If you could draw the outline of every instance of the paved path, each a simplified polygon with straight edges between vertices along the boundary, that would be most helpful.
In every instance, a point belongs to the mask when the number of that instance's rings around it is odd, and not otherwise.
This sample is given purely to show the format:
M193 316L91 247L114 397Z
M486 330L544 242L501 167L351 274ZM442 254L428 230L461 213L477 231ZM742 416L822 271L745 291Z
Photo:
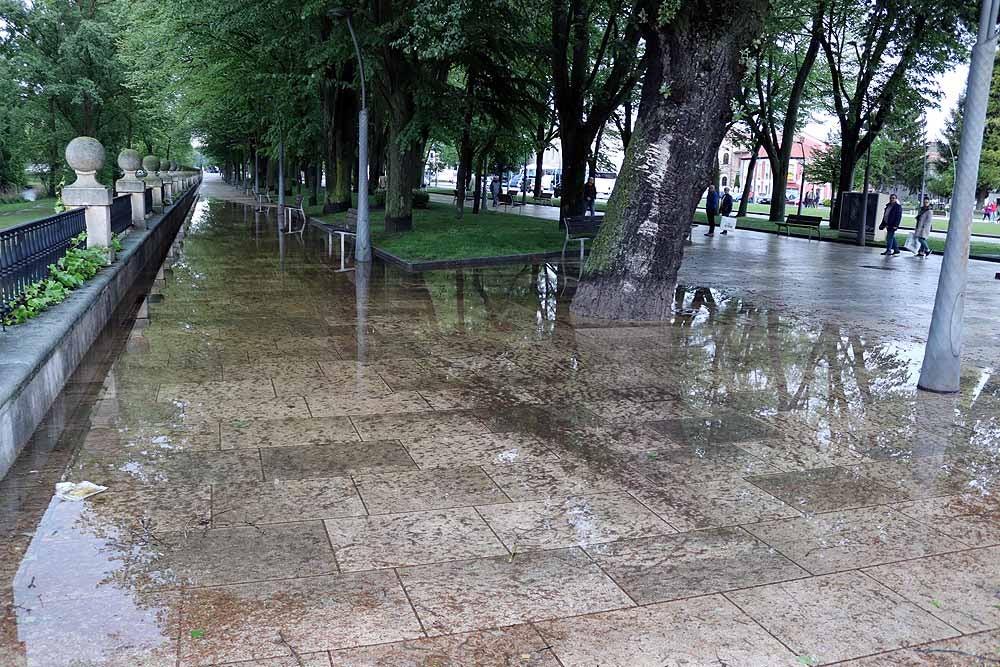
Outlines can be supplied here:
M215 180L202 187L218 201L201 201L148 301L149 320L114 319L0 488L4 531L1 665L317 667L420 664L558 667L874 665L919 665L926 656L993 655L1000 638L1000 503L997 499L1000 404L996 287L977 263L970 298L970 351L963 392L955 398L917 394L913 385L938 260L885 260L844 247L749 233L698 241L687 252L673 321L639 326L577 321L566 310L574 289L555 264L406 275L377 262L369 271L337 273L319 235L278 236L273 210L257 213ZM63 478L107 485L108 490L81 503L52 499L53 483Z

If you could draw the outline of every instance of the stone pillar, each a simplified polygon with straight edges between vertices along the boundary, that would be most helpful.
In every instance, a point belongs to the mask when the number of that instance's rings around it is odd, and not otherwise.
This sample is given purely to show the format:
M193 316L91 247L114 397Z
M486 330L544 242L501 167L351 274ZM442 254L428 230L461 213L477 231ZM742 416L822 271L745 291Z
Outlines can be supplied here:
M68 164L76 173L77 179L73 184L64 188L62 192L63 203L70 208L85 207L87 238L87 248L98 247L106 249L108 265L114 260L114 252L111 246L111 206L113 198L111 190L98 183L95 176L104 164L105 150L99 141L90 137L78 137L69 142L65 151L65 157Z
M164 200L174 201L175 192L171 170L171 163L169 162L161 161L160 166L161 168L157 175L162 179L163 187Z
M143 158L142 162L143 168L147 175L144 179L146 186L150 188L152 192L152 203L154 211L163 212L163 183L157 174L160 165L160 161L158 157L152 155L148 155Z
M139 153L132 149L123 149L118 157L118 164L124 173L124 177L116 182L115 187L117 194L130 194L132 224L137 226L143 223L145 218L145 211L144 192L147 185L137 178L136 173L142 165Z
M171 174L173 185L173 189L174 197L176 198L180 197L184 189L182 175L179 170L179 166L176 161L171 161Z

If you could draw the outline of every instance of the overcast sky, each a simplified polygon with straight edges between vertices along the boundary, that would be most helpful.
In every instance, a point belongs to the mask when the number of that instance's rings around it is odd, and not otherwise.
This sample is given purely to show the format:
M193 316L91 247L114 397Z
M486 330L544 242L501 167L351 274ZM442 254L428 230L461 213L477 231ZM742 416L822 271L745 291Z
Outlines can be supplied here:
M939 76L935 80L943 93L938 106L927 111L926 116L928 141L934 141L942 138L942 133L951 110L956 106L959 98L965 87L968 75L968 66L963 64L949 72ZM813 121L805 126L805 132L821 140L825 140L831 130L836 129L837 122L834 116L816 115Z

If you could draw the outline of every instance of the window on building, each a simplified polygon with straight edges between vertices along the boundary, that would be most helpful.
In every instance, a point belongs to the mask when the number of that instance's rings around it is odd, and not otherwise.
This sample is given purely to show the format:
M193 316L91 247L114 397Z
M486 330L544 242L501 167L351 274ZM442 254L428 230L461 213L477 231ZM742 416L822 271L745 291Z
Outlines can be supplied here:
M726 176L722 176L721 181L721 185L724 187L728 185L728 180Z
M730 159L730 155L727 151L723 156L722 164L725 165L729 165Z

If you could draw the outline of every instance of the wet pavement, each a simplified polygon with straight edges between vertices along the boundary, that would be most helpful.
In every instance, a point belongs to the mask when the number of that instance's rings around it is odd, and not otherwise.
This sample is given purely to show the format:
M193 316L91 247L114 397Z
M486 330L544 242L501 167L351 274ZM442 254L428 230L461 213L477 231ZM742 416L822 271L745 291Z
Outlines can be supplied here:
M410 274L376 263L369 271L343 272L313 229L301 237L276 234L275 214L233 201L202 200L143 304L128 304L88 356L0 488L4 513L2 666L242 665L249 667L412 665L659 666L670 665L981 665L1000 659L1000 383L996 376L1000 303L987 265L974 264L963 391L952 397L916 393L915 385L939 260L865 258L841 247L743 233L690 247L672 321L638 325L575 320L567 310L575 285L556 264ZM109 490L79 503L52 499L54 483L63 479L107 485ZM232 190L209 181L203 192L233 198Z

